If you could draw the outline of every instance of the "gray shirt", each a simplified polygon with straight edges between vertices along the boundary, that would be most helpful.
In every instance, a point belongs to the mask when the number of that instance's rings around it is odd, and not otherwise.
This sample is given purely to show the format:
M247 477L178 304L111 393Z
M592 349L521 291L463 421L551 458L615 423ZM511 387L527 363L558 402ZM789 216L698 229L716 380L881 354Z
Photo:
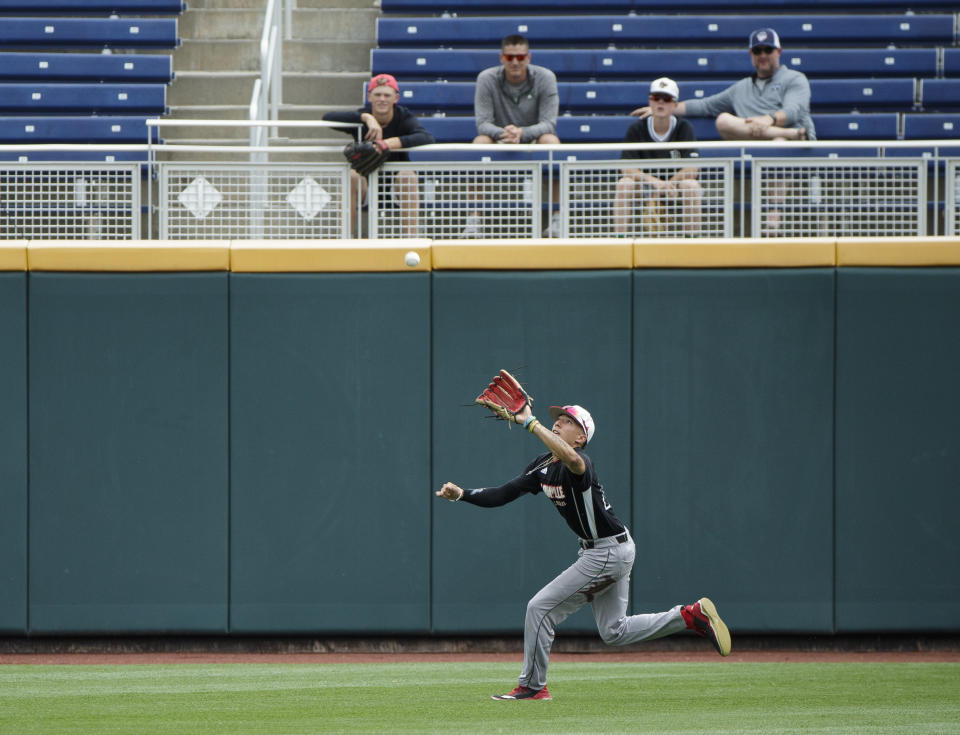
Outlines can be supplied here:
M742 118L771 114L777 110L783 110L786 115L785 127L805 127L809 140L816 140L815 128L810 113L810 87L806 76L802 73L780 65L775 73L764 83L758 81L755 75L741 79L720 93L701 99L684 100L686 115L715 117L723 112L732 113Z
M474 111L478 134L486 135L497 141L506 125L513 124L523 129L522 143L534 142L544 133L555 133L559 106L558 90L556 76L547 68L530 64L527 68L527 79L519 86L507 83L502 65L483 70L477 77Z

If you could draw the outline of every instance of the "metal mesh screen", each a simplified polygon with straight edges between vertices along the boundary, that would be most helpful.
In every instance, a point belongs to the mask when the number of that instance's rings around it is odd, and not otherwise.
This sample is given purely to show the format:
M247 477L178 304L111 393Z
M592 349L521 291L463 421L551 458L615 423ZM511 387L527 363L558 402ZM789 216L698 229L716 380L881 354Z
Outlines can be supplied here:
M0 169L0 239L140 239L140 177L138 164L75 165L27 164L4 164Z
M751 231L759 237L788 236L799 237L818 236L897 236L925 234L926 164L922 161L865 159L770 160L753 160Z
M951 159L946 161L945 168L945 197L944 234L955 236L960 235L960 159Z
M678 162L631 160L628 165L613 167L608 163L562 163L563 211L566 215L563 224L563 235L569 237L716 237L732 235L733 161L699 162Z
M275 165L246 163L205 165L161 163L160 208L160 238L167 239L316 239L346 237L349 211L348 170L343 164Z
M470 164L402 163L387 164L371 177L370 237L388 238L423 237L442 239L459 238L482 238L487 239L540 237L541 231L541 176L539 163L494 164L470 168Z

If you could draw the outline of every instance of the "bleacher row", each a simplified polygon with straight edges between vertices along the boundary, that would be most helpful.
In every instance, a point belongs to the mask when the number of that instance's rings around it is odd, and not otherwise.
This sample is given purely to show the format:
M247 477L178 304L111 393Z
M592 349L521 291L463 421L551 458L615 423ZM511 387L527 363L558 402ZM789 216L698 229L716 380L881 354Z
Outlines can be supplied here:
M804 72L811 82L811 104L819 140L953 139L960 137L960 13L933 12L957 6L934 0L908 11L884 0L799 0L790 3L741 1L729 7L710 0L641 3L631 0L550 0L525 0L508 11L488 0L467 0L453 9L446 0L383 0L376 47L371 54L372 73L390 72L401 80L401 103L415 110L440 143L469 141L477 133L472 116L475 76L484 68L498 64L499 41L511 32L524 35L531 41L531 62L551 69L558 75L560 103L558 135L565 142L620 142L632 120L629 111L646 103L650 80L666 75L678 80L682 99L710 96L753 72L745 42L751 30L768 25L777 29L783 43L782 64ZM712 119L690 118L699 140L718 140ZM664 9L673 14L649 14Z
M175 74L171 52L179 45L178 16L187 8L184 0L35 0L28 2L0 0L0 117L0 144L92 143L115 144L147 142L146 118L167 114L166 91ZM40 161L59 160L141 160L143 154L114 151L83 153L68 151L0 151L0 160Z

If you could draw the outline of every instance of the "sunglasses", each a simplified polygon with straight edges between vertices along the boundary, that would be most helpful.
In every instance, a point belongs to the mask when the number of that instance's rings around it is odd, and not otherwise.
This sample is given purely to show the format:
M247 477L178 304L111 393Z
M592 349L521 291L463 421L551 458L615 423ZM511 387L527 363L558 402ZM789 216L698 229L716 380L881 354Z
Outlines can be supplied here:
M672 96L664 94L655 93L649 95L650 100L660 102L670 102L674 101Z
M751 53L754 55L771 54L776 50L775 48L766 46L759 46L751 49Z
M505 61L523 61L527 58L528 54L503 54Z

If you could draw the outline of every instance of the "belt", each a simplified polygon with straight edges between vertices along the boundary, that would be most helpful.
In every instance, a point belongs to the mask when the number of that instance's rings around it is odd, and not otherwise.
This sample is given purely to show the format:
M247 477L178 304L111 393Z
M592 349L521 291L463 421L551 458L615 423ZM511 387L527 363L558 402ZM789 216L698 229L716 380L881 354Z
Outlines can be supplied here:
M584 549L591 549L595 548L597 541L591 540L579 539L580 546ZM628 533L626 532L614 537L615 541L620 544L625 543L628 539Z

